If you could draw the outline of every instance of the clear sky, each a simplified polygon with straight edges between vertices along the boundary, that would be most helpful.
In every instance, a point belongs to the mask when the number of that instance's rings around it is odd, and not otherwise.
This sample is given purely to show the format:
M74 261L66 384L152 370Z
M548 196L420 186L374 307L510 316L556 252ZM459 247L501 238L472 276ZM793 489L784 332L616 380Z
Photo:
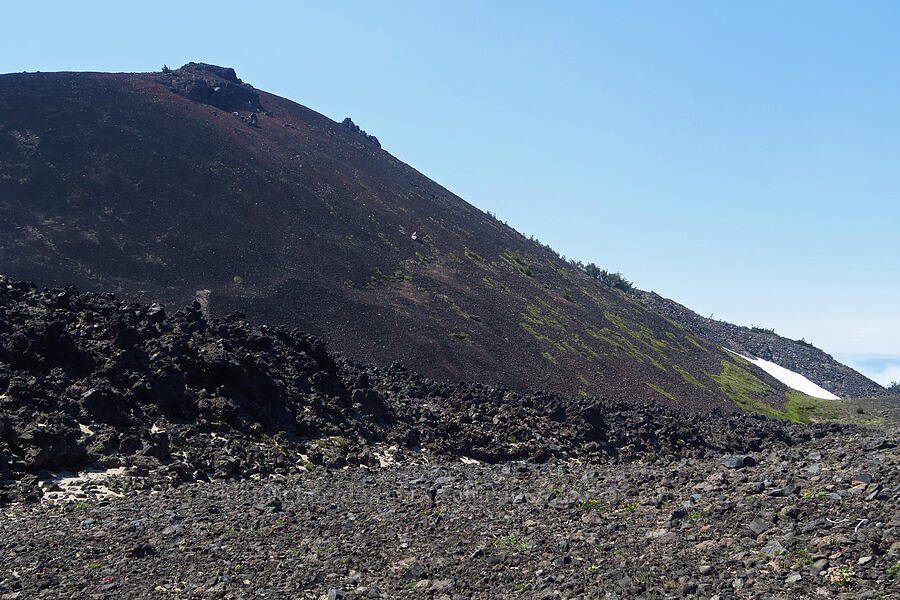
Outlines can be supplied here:
M772 327L785 336L806 339L885 383L900 379L900 3L892 1L624 2L428 1L300 2L17 2L4 5L0 53L0 72L69 70L148 71L196 60L234 67L244 82L299 102L334 119L350 116L395 155L462 197L568 256L621 272L638 286L674 299L701 313L740 324Z

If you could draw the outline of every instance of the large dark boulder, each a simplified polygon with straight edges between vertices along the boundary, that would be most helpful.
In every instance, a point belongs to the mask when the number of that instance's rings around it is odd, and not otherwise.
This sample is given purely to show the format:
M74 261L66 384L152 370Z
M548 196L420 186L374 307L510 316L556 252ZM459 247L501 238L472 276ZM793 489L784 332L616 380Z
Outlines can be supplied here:
M237 78L235 69L193 62L185 65L179 69L165 72L159 75L158 80L175 93L193 101L213 106L228 111L241 111L262 112L258 93L253 87Z

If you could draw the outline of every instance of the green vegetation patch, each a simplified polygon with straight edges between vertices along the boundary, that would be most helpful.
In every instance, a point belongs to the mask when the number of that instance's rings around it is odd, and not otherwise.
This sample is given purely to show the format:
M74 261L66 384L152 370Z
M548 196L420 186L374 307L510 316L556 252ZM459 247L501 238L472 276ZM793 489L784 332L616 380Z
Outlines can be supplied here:
M365 287L368 289L374 289L379 285L387 285L392 282L412 281L412 277L399 269L395 270L393 274L384 273L380 268L376 268L376 274L371 276Z
M704 388L698 379L697 379L690 373L680 367L676 365L672 368L681 375L684 380L695 387Z
M548 337L544 335L539 333L528 323L520 322L520 326L537 339L544 341L552 345L557 349L561 351L565 351L565 348L560 344Z
M481 316L465 312L454 300L447 295L438 293L435 296L451 306L451 308L458 316L479 322L481 321Z
M705 352L709 352L709 349L700 344L692 335L685 334L685 338L698 349Z
M725 394L746 412L762 414L771 418L787 418L786 414L762 402L759 397L765 395L773 394L774 390L748 371L731 360L724 358L721 362L723 369L719 375L707 374L718 383Z
M464 247L464 252L465 256L471 260L478 262L485 262L484 258L476 252L467 247Z
M888 420L881 416L874 416L864 409L865 400L851 399L831 400L812 397L795 390L787 392L788 400L784 409L788 419L801 423L820 422L833 422L859 425L865 427L883 427Z
M655 391L672 400L677 402L677 399L671 394L667 392L660 387L656 385L651 383L647 383L646 385Z
M785 407L785 412L790 420L800 423L808 423L812 420L820 420L837 421L840 413L839 407L833 401L812 397L797 391L791 390L786 393L789 399Z
M762 414L770 418L788 420L799 423L822 422L850 423L870 427L877 427L884 424L884 419L869 416L860 404L860 400L831 400L816 398L795 390L786 391L787 401L782 412L762 402L758 396L775 394L774 390L737 363L749 364L740 357L733 357L734 362L726 359L722 359L723 371L718 375L708 375L721 385L722 391L738 404L745 412Z
M528 263L517 250L513 250L507 249L504 253L500 255L500 260L513 268L521 274L527 277L532 277L532 272Z

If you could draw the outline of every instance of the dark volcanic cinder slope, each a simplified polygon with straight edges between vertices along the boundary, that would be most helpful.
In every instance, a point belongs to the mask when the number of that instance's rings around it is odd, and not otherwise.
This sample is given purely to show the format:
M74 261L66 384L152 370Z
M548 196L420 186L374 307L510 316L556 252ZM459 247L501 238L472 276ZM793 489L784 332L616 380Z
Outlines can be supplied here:
M573 394L622 395L637 403L656 401L699 408L734 407L728 397L755 409L784 404L786 388L710 344L619 293L597 283L549 251L460 199L381 149L376 140L351 126L341 125L299 105L244 85L230 69L193 64L173 72L140 74L61 73L0 75L0 273L49 285L75 285L84 290L113 291L127 298L182 306L198 296L214 315L241 309L254 320L296 325L356 358L385 365L398 360L427 375L449 381L498 381L518 391L549 389Z
M736 352L768 360L802 375L822 387L840 396L858 398L879 396L887 393L883 387L813 346L777 335L772 331L748 328L704 317L682 305L652 292L643 292L642 299L646 304L664 316L689 329L698 335Z

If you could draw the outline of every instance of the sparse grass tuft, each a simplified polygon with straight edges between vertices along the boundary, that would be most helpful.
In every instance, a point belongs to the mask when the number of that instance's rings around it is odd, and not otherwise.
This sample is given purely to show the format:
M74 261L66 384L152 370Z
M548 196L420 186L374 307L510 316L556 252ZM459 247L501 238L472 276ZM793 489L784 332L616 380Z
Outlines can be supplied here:
M667 392L658 386L651 383L647 383L646 385L655 391L668 398L674 401L678 400L671 394Z
M481 262L485 262L485 259L475 251L468 248L469 247L464 247L464 253L466 257L474 261Z

